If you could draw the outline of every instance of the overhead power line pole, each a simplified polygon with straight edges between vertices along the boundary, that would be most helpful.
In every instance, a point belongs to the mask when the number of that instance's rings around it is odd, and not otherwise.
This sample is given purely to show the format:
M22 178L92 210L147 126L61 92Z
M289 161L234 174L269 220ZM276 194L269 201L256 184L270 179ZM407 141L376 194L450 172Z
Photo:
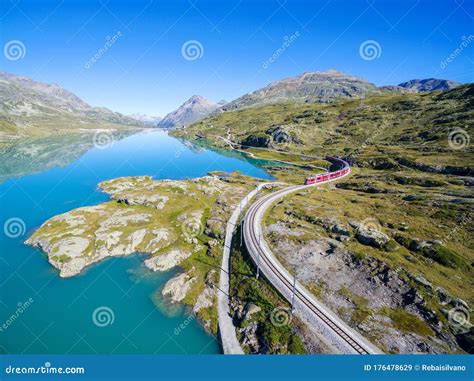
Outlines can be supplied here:
M261 233L259 236L259 247L257 251L257 268L256 279L260 278L259 277L259 275L260 269L259 271L260 265L260 255L261 239Z
M295 306L294 301L295 297L296 279L296 275L297 271L296 270L296 265L294 268L294 275L292 291L291 302L291 312L293 313L295 310Z

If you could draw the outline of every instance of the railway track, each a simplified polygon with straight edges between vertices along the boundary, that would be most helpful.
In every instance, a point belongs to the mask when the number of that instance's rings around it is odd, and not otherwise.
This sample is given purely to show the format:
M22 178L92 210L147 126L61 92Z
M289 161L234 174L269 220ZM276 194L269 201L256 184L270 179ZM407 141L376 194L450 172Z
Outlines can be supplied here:
M314 186L314 184L292 186L272 193L263 197L252 205L247 212L244 221L244 237L247 248L253 260L265 276L290 303L294 299L296 309L320 321L329 331L333 333L339 342L338 346L342 352L360 354L382 353L381 351L352 329L314 298L302 285L297 282L293 286L293 278L282 266L271 252L263 238L261 226L262 217L267 209L277 200L288 194ZM334 179L318 183L325 183L336 179Z

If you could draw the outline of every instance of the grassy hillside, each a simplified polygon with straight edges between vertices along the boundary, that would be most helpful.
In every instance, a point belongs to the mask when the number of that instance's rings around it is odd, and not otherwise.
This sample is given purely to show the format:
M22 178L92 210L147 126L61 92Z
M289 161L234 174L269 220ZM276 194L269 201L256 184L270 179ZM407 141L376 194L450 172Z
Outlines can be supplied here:
M397 157L426 164L462 166L467 165L473 152L472 146L460 150L454 149L449 145L448 135L460 127L471 136L474 126L474 85L469 84L444 93L427 93L405 94L393 93L371 96L361 100L342 101L330 105L314 103L302 104L285 103L252 108L219 114L196 123L185 130L177 131L175 135L193 139L205 138L217 146L227 145L220 137L230 138L234 142L275 149L287 152L301 153L320 156L328 154L351 156L361 165L373 165L379 157L394 164ZM278 129L289 138L280 138L280 142L271 137L274 129Z
M469 84L443 93L403 94L392 93L370 96L363 100L341 101L335 104L277 104L224 113L210 117L174 134L178 136L221 147L226 147L231 140L235 147L257 157L299 163L300 167L281 165L269 169L276 178L302 184L304 177L317 172L311 165L320 166L322 161L308 156L339 155L350 161L353 169L351 176L339 182L286 198L269 212L267 219L267 239L284 264L306 266L303 260L291 253L325 251L340 253L345 262L337 264L355 278L320 280L317 275L308 276L306 284L352 326L371 337L380 347L390 352L422 351L433 352L455 352L472 348L472 328L460 327L452 318L452 311L468 311L474 302L474 246L472 220L474 202L473 193L474 153L470 138L474 132L474 84ZM382 277L379 289L387 290L381 306L365 281L384 273L391 270L390 282ZM375 243L360 237L364 225L381 233L382 243ZM398 299L397 293L410 295L415 292L417 303L409 298ZM368 278L360 279L352 272L356 267L359 274L373 272ZM395 329L392 339L383 331ZM418 322L407 328L406 321Z

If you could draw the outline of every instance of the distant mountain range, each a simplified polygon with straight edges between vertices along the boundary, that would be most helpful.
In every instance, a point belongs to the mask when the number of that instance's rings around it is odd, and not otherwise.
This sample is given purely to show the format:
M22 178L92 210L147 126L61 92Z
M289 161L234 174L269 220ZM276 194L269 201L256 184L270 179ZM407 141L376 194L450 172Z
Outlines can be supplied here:
M195 94L179 107L162 118L138 114L127 116L99 107L92 107L72 93L54 84L46 84L21 76L0 72L0 131L12 136L21 135L29 135L41 129L52 130L83 128L100 128L114 126L152 126L167 128L187 126L211 114L274 103L283 102L329 103L341 98L360 98L370 94L388 92L421 92L438 90L443 91L452 89L460 85L456 82L442 79L414 79L395 86L386 86L378 87L363 79L331 69L325 72L306 72L300 75L273 82L262 88L242 96L228 103L224 101L213 103L201 96Z
M77 128L96 128L129 126L144 126L134 119L102 107L92 107L72 93L55 84L49 84L38 82L26 77L0 72L0 132L15 135L30 135L43 130L65 130Z
M454 81L441 79L430 78L428 79L415 79L402 83L397 86L384 86L379 89L385 90L396 91L403 91L415 93L419 92L440 91L444 91L453 89L461 85L459 83Z
M366 80L331 69L325 72L306 72L297 76L273 82L263 88L244 95L229 103L222 107L222 111L227 111L254 106L258 106L271 103L290 101L317 103L329 103L339 98L363 97L369 94L377 93L388 90L391 91L422 92L440 90L444 91L452 89L460 85L459 83L447 80L430 78L431 79L416 79L402 83L397 86L386 86L378 87Z
M169 128L186 126L207 116L224 105L226 101L221 101L217 103L213 103L203 97L198 95L195 95L190 98L174 111L168 114L159 122L158 126L164 128Z
M159 124L162 119L161 117L155 116L151 116L144 114L131 114L130 117L138 121L151 126L155 126L155 127Z

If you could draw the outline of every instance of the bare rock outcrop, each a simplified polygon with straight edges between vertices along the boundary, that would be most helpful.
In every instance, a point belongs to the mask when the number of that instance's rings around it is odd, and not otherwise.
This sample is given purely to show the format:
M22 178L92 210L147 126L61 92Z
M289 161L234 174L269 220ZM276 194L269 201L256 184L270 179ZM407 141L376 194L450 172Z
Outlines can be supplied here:
M162 295L169 298L174 303L182 301L186 296L186 295L192 288L196 281L196 277L193 275L194 269L191 269L190 271L180 274L174 277L167 282L164 287L162 291Z
M191 252L185 250L179 249L173 249L173 250L155 257L150 258L145 261L145 265L150 269L154 271L165 271L170 269L180 264L184 260L191 256Z

